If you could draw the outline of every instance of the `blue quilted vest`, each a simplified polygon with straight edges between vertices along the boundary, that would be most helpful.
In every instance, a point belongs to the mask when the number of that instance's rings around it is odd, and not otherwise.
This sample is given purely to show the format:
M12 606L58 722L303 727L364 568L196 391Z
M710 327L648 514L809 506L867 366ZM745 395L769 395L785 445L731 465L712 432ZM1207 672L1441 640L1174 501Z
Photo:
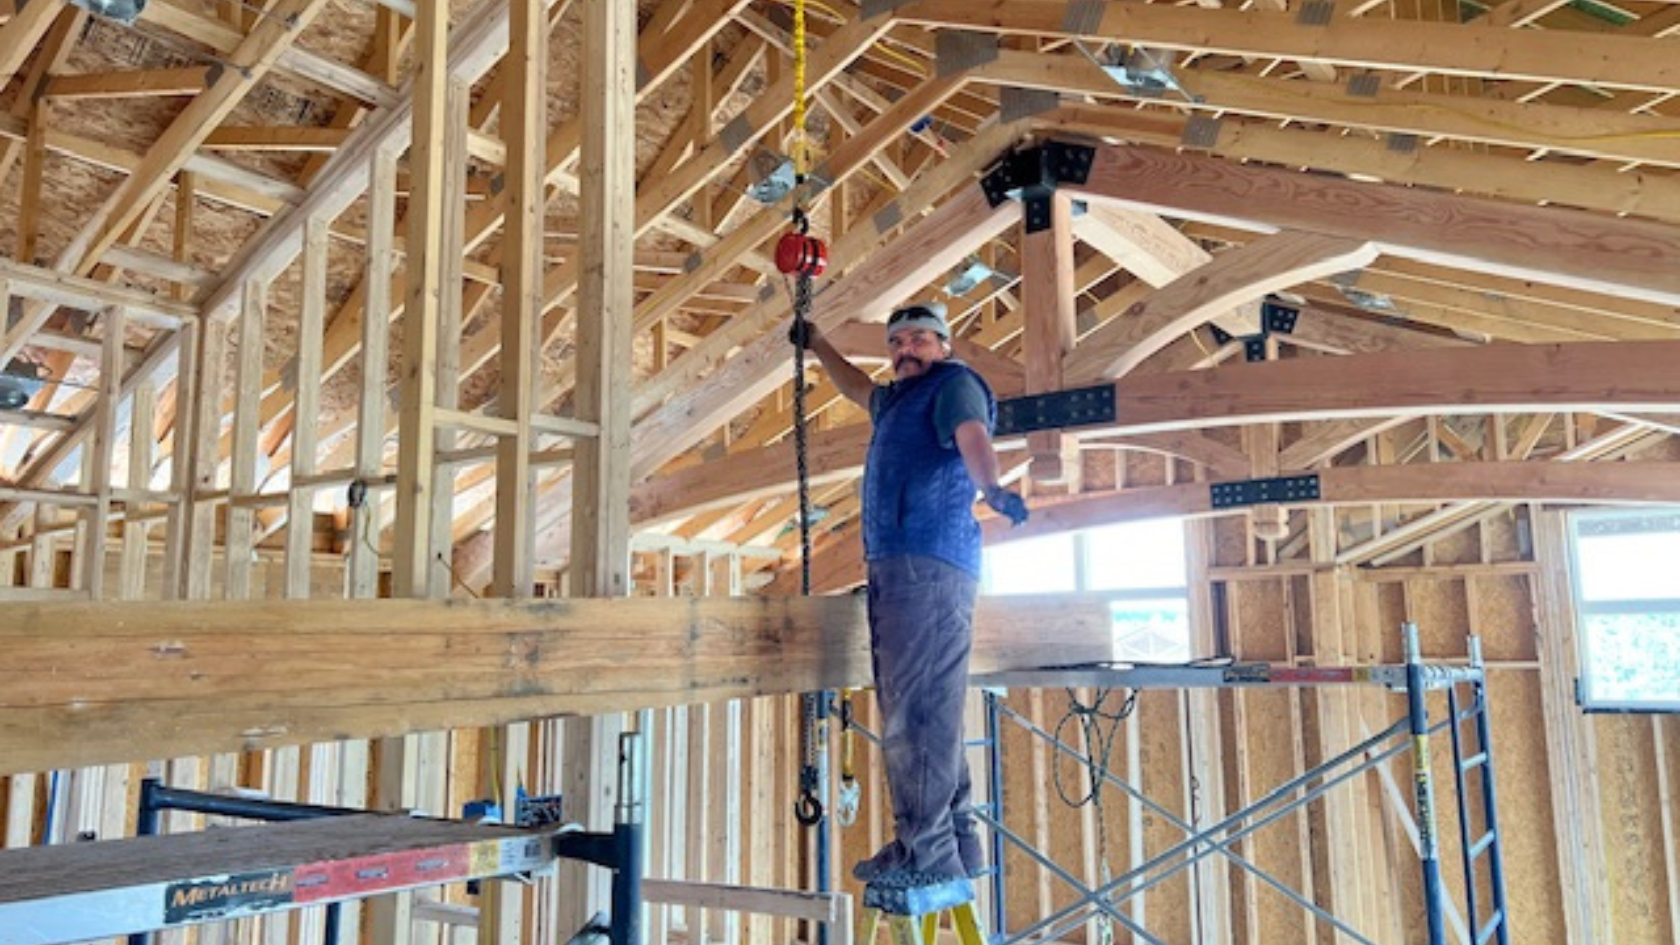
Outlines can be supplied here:
M879 395L885 399L875 423L866 462L863 495L863 532L866 560L874 561L901 556L925 556L939 559L979 577L981 560L981 533L971 509L978 492L956 447L941 447L934 421L935 397L942 386L965 372L977 378L986 394L988 431L996 421L996 406L990 390L981 377L963 363L946 360L933 363L924 375L892 384Z

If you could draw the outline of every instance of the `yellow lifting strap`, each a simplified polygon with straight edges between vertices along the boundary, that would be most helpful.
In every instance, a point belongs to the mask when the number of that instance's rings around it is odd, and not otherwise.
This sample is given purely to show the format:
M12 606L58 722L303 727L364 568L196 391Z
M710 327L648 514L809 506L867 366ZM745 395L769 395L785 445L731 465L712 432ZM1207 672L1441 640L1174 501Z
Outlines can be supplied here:
M793 161L797 179L803 181L808 170L808 151L806 135L806 64L807 60L806 39L805 0L794 0L792 40L794 85L793 94L793 114L794 132Z

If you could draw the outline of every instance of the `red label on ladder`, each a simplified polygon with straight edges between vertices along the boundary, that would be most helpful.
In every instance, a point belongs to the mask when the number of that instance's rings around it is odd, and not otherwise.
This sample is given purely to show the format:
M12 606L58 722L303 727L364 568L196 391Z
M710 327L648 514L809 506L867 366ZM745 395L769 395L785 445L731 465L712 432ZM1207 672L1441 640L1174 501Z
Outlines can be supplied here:
M304 903L358 896L379 891L442 883L468 878L469 872L468 847L464 844L438 848L374 855L353 859L313 864L297 867L294 876L294 902Z

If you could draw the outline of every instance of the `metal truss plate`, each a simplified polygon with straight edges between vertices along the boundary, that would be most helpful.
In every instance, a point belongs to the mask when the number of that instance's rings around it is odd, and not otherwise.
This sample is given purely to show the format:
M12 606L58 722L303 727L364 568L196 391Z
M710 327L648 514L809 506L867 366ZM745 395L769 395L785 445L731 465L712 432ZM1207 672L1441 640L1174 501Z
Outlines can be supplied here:
M936 34L935 53L935 63L938 76L944 77L961 73L996 60L999 53L998 39L995 35L961 30L941 30Z
M1300 309L1272 301L1264 301L1261 306L1262 324L1267 334L1291 334L1296 326Z
M1011 436L1037 431L1086 426L1115 422L1118 416L1114 387L1110 384L1011 398L999 402L995 436Z
M1200 149L1212 149L1218 142L1222 124L1222 119L1196 114L1187 118L1181 138L1181 146Z
M1004 86L999 89L1000 120L1006 124L1047 112L1057 107L1060 102L1060 95L1053 90L1024 88L1012 86Z
M1232 508L1271 503L1284 504L1305 501L1317 501L1320 497L1319 477L1316 473L1298 476L1266 478L1217 483L1210 485L1211 508L1216 509Z

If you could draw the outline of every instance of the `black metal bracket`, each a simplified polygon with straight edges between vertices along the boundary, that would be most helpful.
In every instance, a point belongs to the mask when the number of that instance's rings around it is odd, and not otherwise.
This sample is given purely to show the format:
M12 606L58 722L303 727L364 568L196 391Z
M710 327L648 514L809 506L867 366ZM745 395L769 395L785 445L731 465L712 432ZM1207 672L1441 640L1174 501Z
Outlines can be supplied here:
M1315 473L1297 476L1266 478L1214 483L1210 487L1211 506L1214 510L1272 503L1283 504L1305 501L1317 501L1320 497L1319 475Z
M1282 303L1274 299L1266 299L1261 304L1261 325L1258 333L1240 337L1232 335L1216 326L1210 326L1216 341L1221 346L1233 340L1241 341L1244 346L1245 360L1251 362L1266 360L1266 340L1273 335L1285 335L1293 333L1299 316L1299 309Z
M1026 232L1037 232L1050 227L1050 197L1061 184L1082 184L1087 180L1095 155L1095 147L1052 141L1029 148L1008 152L982 176L981 185L990 205L996 207L1011 198L1022 201Z
M1118 416L1115 387L1108 384L1011 398L999 401L994 436L1011 436L1036 431L1114 423Z

